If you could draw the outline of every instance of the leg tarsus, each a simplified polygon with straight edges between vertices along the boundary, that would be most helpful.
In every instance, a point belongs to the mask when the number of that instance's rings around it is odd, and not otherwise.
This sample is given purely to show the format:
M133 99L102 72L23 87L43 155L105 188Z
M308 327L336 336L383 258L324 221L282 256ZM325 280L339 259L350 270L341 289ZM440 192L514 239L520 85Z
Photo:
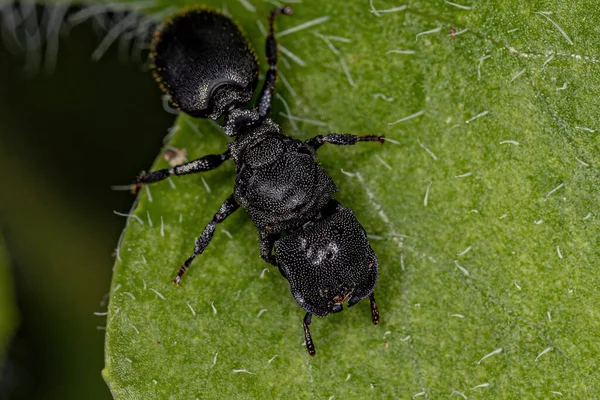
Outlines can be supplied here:
M196 240L193 254L184 262L177 275L173 280L174 284L179 285L182 277L195 258L203 252L210 242L214 234L217 224L225 220L230 215L240 207L232 194L226 200L221 206L218 212L213 217L212 221L205 227L203 232Z
M376 141L384 144L385 139L384 136L373 135L357 136L359 135L347 134L332 133L325 135L319 135L307 140L305 143L312 147L316 150L325 143L329 143L337 145L353 145L359 142L369 142Z
M141 188L143 184L147 184L157 182L165 179L172 175L183 175L206 171L214 169L221 165L225 161L230 158L230 152L228 149L224 154L208 155L178 166L172 168L160 170L148 173L143 172L134 180L132 187L132 192L135 194Z
M312 338L310 333L309 326L311 323L312 314L308 312L307 312L305 316L303 321L303 325L305 337L305 343L310 356L315 356L316 352Z
M276 16L280 14L291 15L292 11L291 6L272 10L269 17L269 33L266 40L266 54L269 66L257 104L259 115L262 117L266 116L270 112L277 76L277 70L276 66L277 62L277 43L274 34L274 21Z
M372 321L374 325L378 325L379 323L380 317L379 313L378 308L375 301L374 293L371 293L369 296L370 303L372 316Z
M195 251L194 254L186 260L182 266L179 270L177 276L173 279L173 283L177 285L179 285L182 277L189 267L192 262L196 256Z

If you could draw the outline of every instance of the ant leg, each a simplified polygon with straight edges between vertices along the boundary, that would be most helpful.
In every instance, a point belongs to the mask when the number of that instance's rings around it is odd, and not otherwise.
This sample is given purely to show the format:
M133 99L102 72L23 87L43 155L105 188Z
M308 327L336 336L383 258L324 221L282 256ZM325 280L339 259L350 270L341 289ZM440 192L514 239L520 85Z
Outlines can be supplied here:
M305 341L308 352L309 352L310 356L315 356L316 352L312 338L310 333L309 326L311 323L312 314L308 312L307 312L305 316L303 321L303 325L305 337Z
M326 205L320 210L321 216L321 218L326 218L331 216L345 209L345 207L338 201L334 199L330 199Z
M208 155L178 166L172 168L159 170L154 172L147 173L143 172L134 180L132 190L135 194L140 189L143 184L154 183L165 179L172 175L183 175L206 171L214 169L230 158L230 152L228 149L225 153L216 155Z
M375 293L371 293L369 296L370 303L372 316L372 321L374 325L378 325L379 323L379 312L375 301L374 294Z
M353 145L358 142L365 142L376 141L384 144L385 139L384 136L370 135L363 136L359 136L351 134L344 134L332 133L327 135L319 135L305 141L306 144L312 147L316 150L325 143L329 143L337 145Z
M230 215L240 207L232 194L226 200L221 206L218 212L214 216L211 222L205 227L203 232L196 240L193 254L187 259L180 269L177 275L173 280L173 283L179 285L182 277L194 259L203 252L210 242L214 234L215 230L217 224L225 220Z
M260 253L263 260L273 265L274 266L279 267L275 257L272 253L273 247L274 247L274 243L278 236L270 236L266 233L262 232L259 232Z
M379 324L380 316L377 305L375 300L374 293L371 293L369 296L371 311L372 317L372 321L374 325L378 325ZM348 300L348 307L352 307L360 301L360 299L356 299L352 297Z
M277 60L277 43L274 34L274 21L276 16L280 14L291 15L292 11L291 6L272 10L269 17L269 33L266 40L266 54L269 66L261 92L257 102L258 111L260 116L263 117L267 115L270 111L277 77L277 70L276 66Z

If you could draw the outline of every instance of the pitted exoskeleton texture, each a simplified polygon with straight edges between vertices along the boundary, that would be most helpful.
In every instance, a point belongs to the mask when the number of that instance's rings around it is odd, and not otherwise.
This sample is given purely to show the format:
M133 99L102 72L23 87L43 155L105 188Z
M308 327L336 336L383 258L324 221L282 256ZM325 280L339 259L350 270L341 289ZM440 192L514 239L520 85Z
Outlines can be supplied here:
M274 245L276 257L282 272L289 282L292 293L299 304L312 314L323 316L341 310L341 304L347 301L350 306L371 294L378 277L378 263L374 253L369 244L364 230L350 209L339 205L333 214L306 225L290 234L276 241Z
M230 146L232 155L238 167L234 195L239 204L246 209L257 228L273 235L298 227L315 217L319 211L329 200L331 195L338 190L329 175L318 165L315 150L303 143L268 129L268 123L251 134ZM260 130L264 134L257 134Z
M255 56L239 29L230 19L219 13L207 10L197 10L176 16L166 21L161 29L156 35L153 45L154 72L159 82L171 96L173 104L182 111L192 116L217 119L225 112L238 105L243 105L250 101L257 84L258 68Z

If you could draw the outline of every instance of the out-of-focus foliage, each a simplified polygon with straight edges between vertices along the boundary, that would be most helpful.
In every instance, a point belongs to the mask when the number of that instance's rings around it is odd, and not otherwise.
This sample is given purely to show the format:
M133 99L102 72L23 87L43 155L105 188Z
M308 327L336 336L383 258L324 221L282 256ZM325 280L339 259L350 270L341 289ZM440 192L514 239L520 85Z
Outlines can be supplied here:
M3 237L0 234L0 364L3 360L6 348L13 334L17 321L17 312L14 299L13 281L10 270Z
M110 393L99 372L102 368L105 316L93 314L105 312L116 243L125 219L112 211L127 211L133 198L127 193L110 191L111 185L125 183L152 160L174 117L163 112L158 89L140 64L114 42L99 62L92 62L91 57L106 32L90 22L72 26L67 16L61 21L51 7L34 6L32 2L23 2L2 10L0 30L0 169L3 173L0 194L0 223L9 259L19 323L5 352L0 374L0 399L107 399ZM48 49L44 35L50 34L44 27L21 21L20 14L38 17L38 23L51 21L62 27L53 48ZM21 47L14 47L6 20L8 11L19 25L11 28L18 34ZM100 13L102 9L94 8L98 20L117 24L122 15ZM145 131L143 143L131 132ZM8 293L1 287L0 298ZM57 51L54 59L52 49Z

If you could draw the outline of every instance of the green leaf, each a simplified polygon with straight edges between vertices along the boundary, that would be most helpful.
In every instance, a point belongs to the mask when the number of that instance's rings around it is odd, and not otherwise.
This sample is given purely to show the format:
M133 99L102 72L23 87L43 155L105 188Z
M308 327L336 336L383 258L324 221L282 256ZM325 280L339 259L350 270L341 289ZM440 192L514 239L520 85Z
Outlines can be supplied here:
M151 186L152 201L144 191L126 229L114 271L107 328L105 377L116 398L406 398L413 397L530 398L592 398L598 396L600 320L597 271L600 230L598 224L600 109L597 104L600 86L599 16L592 1L421 2L404 8L392 1L353 2L339 1L293 3L295 15L277 19L279 32L310 21L326 21L280 37L280 43L304 63L300 67L284 50L278 91L289 104L293 121L279 99L271 116L291 135L302 140L326 132L381 134L392 140L384 145L324 146L319 158L341 189L336 198L353 209L368 233L381 265L376 292L382 323L371 325L368 301L325 319L314 319L311 328L318 355L311 359L303 346L302 309L294 302L285 279L260 259L256 229L242 210L220 225L210 246L194 263L178 288L170 281L191 252L195 238L233 189L235 167L230 163L208 173L175 179ZM215 125L181 116L169 145L187 149L190 159L225 150L226 138ZM264 40L256 24L265 21L272 4L254 2L256 13L234 1L227 9L243 27L262 60ZM160 155L152 169L168 166Z
M3 236L0 234L0 365L2 364L7 348L17 325L17 311L13 296L13 282L9 267Z

